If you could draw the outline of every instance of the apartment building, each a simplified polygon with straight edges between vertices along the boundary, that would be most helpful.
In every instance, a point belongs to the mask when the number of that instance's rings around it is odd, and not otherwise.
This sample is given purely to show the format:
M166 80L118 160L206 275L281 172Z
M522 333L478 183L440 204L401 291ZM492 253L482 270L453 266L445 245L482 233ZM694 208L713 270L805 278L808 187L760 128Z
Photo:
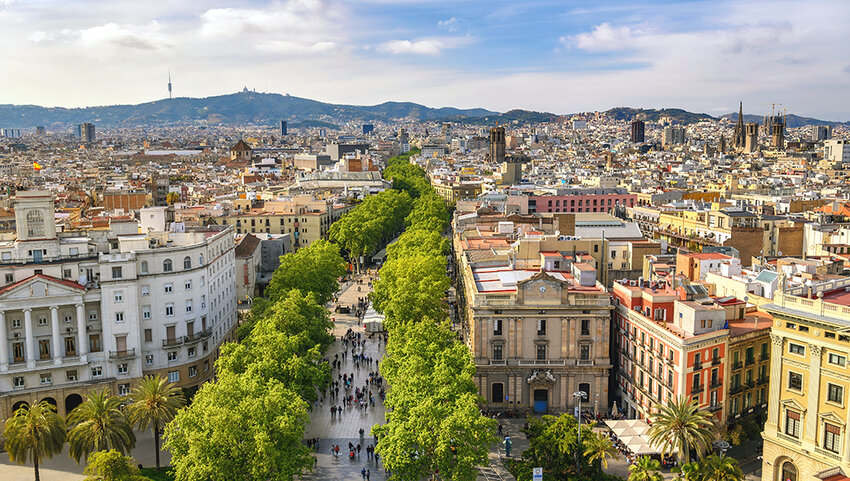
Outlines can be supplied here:
M604 287L596 281L596 270L586 261L589 257L570 258L558 255L559 261L552 260L555 253L540 253L538 268L518 268L506 257L478 261L479 256L468 252L459 254L464 337L473 353L477 369L475 380L488 409L501 410L511 409L538 413L571 411L578 402L572 394L580 390L587 395L581 402L585 408L598 412L607 411L608 399L610 308L610 301Z
M769 374L769 399L768 416L763 435L764 441L762 479L766 481L822 479L845 480L850 472L850 444L847 439L850 416L847 395L850 385L848 362L850 355L850 292L850 279L844 278L788 289L784 276L771 304L762 307L775 318L771 331L772 351Z
M767 365L769 354L767 336L772 321L769 315L747 310L746 302L732 296L720 298L710 296L708 286L700 284L681 285L671 276L664 281L619 281L614 284L615 363L617 392L623 410L629 418L651 418L659 406L670 399L684 396L693 400L699 408L712 412L719 423L733 422L745 415L761 412L766 406Z
M298 248L307 246L319 239L326 238L331 225L350 209L351 205L337 204L321 201L315 201L303 202L299 200L289 201L267 201L259 203L254 207L245 209L223 217L219 220L223 225L233 227L237 235L250 233L287 234L291 236L293 247Z
M145 234L110 234L104 244L80 232L59 233L54 218L54 198L48 191L18 192L14 202L17 219L17 233L0 240L0 275L4 281L0 297L0 417L8 417L19 405L41 399L52 403L63 416L82 402L85 394L104 385L114 394L125 395L143 375L161 374L189 392L212 377L219 346L232 337L237 322L233 232L231 228L205 228L184 232L165 231L165 223Z
M528 195L529 212L539 212L543 213L560 212L572 213L581 212L585 213L590 212L612 213L618 208L634 207L637 201L637 195L630 193L623 189L559 189L552 194L538 195Z

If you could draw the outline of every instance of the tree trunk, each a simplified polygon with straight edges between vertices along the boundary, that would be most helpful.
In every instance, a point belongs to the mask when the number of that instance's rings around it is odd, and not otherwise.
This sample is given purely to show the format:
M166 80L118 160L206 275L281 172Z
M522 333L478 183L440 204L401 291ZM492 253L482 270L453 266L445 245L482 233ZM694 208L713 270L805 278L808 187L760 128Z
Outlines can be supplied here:
M33 456L34 465L34 469L35 481L40 481L39 469L38 464L38 458L37 456Z
M156 469L159 470L160 468L160 455L159 438L159 434L158 423L156 420L154 423L154 430L155 452L155 457Z

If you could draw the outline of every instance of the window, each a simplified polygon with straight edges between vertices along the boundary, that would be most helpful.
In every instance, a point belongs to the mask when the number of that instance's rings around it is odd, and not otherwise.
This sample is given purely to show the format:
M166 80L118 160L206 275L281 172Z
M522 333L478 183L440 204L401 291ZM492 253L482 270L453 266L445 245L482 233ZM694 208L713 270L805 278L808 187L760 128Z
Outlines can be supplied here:
M163 262L163 271L166 272L171 272L173 271L173 267L171 259L165 259Z
M835 403L842 404L843 406L843 396L844 390L843 386L838 385L830 383L828 383L828 401Z
M731 414L737 414L739 411L739 406L738 397L736 397L732 399L731 406Z
M190 378L198 376L197 375L197 367L195 366L190 366L188 369L188 375Z
M801 391L802 389L803 378L802 374L794 372L789 372L788 388L794 390Z
M130 392L130 384L128 383L123 383L118 385L118 394L123 396L124 395L128 395Z
M581 335L590 335L589 320L587 319L582 319L581 322Z
M8 283L12 283L14 279L13 274L5 274L5 281L8 285Z
M491 383L491 403L500 403L504 402L504 387L502 383Z
M494 320L494 330L493 334L498 336L502 335L502 320Z
M20 376L18 377L14 377L13 380L13 386L16 388L21 388L25 387L25 382L24 377Z
M841 431L839 427L825 422L824 427L824 441L823 448L834 453L838 453L840 445L840 431Z
M143 274L147 274L149 270L148 267L148 262L146 261L141 261L140 268L140 272Z
M150 305L146 305L142 307L142 315L143 319L150 319L151 317L151 310Z
M539 320L538 321L537 330L537 334L540 335L545 335L546 333L546 321L545 319L541 319Z
M582 393L581 400L586 403L589 399L590 389L590 384L588 383L580 383L578 386L578 390Z
M718 360L720 356L719 355L719 348L713 348L712 351L712 360Z
M38 340L38 344L40 359L50 359L50 340Z
M150 289L148 285L142 285L141 288L141 295L144 296L149 296L150 292Z
M193 310L193 305L192 300L187 300L186 303L185 307L185 311L190 314Z
M144 342L152 342L152 329L145 329L144 332Z
M164 291L166 294L174 292L173 291L173 285L170 283L164 285Z
M785 434L799 439L800 433L800 414L796 412L790 410L786 410L786 417Z
M175 351L169 351L167 354L167 359L169 362L178 360L177 359L177 352Z
M72 382L77 381L77 371L75 370L70 370L66 371L66 379L68 382Z
M63 269L63 278L66 279L70 279L72 276L72 270L70 269Z
M46 316L39 316L38 321L37 321L39 326L45 326L48 324Z
M183 261L183 268L186 269L191 269L192 265L191 260L189 256L186 256Z
M11 325L12 323L12 329L17 329L21 328L21 319L19 319L15 318L17 319L12 319Z
M43 385L51 385L52 383L52 376L50 373L40 374L40 384Z
M114 291L113 295L114 301L115 303L119 303L123 302L123 291L119 290L118 291Z
M537 358L538 360L542 360L546 359L546 346L544 345L538 345L536 350L537 354Z
M90 352L100 352L101 350L100 335L98 334L94 334L89 336L90 348Z
M185 291L186 290L191 290L192 288L192 284L191 280L186 280L184 284Z
M591 359L590 358L590 346L586 344L584 344L580 346L580 359L585 360Z
M76 337L72 336L64 337L65 351L65 356L71 356L76 355Z
M194 347L190 347L187 351L187 355L190 359L191 358L195 357L196 353L196 348Z
M118 279L122 278L122 267L118 266L114 266L116 267L112 267L112 278L114 279Z
M126 363L122 363L118 364L117 369L118 374L127 374L128 372L128 364Z
M698 352L694 354L694 367L697 368L701 363L701 353Z
M846 364L846 357L838 354L830 353L828 356L828 363L833 364L841 366L845 366Z
M97 311L89 311L89 313L88 317L89 321L97 321L98 317L97 315Z
M166 316L173 316L174 314L174 305L172 304L166 304L165 309Z
M801 355L805 355L805 347L801 345L792 343L789 344L789 349L790 353Z
M168 374L168 381L174 383L179 382L179 371L170 371Z
M91 368L91 376L95 378L99 378L102 377L102 367L100 366L96 366Z
M145 364L148 365L152 365L154 360L154 356L151 354L149 354L145 356Z
M124 313L122 312L116 312L115 315L115 322L118 323L124 322Z

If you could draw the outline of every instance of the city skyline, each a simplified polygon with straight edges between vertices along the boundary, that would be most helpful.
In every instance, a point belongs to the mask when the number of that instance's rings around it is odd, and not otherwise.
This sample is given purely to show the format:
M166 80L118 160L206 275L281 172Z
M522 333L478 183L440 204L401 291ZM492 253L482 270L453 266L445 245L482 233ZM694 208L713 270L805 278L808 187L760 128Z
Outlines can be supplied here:
M1 103L72 107L139 103L168 97L167 84L170 67L175 97L206 97L247 87L336 103L371 105L387 101L411 101L435 107L484 108L503 112L515 108L562 113L596 110L625 105L646 108L673 107L716 115L733 112L742 97L752 113L768 112L770 102L780 102L793 113L827 120L850 121L850 107L842 94L850 85L850 67L839 51L846 35L836 19L847 17L850 6L838 1L806 2L601 2L587 9L579 2L444 2L296 0L273 2L245 2L234 8L223 2L131 6L120 1L104 5L83 1L61 10L54 1L0 0L0 35L16 47L0 58L1 67L17 74L0 79Z

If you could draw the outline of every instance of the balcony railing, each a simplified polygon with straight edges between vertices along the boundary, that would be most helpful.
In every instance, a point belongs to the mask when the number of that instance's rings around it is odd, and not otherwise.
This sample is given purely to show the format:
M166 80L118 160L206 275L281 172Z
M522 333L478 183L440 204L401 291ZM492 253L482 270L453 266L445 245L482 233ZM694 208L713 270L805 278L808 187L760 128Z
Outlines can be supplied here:
M769 378L767 377L760 377L756 380L756 384L759 385L766 384L769 382Z
M565 365L565 360L550 360L542 359L544 360L532 359L520 359L517 364L521 366L547 365Z
M704 385L700 384L698 385L693 385L692 388L691 392L694 394L700 393L704 391Z
M751 365L755 363L755 358L747 358L745 361L745 365L747 366Z
M764 354L760 354L759 359L760 363L761 362L769 360L769 355Z
M594 360L592 359L579 359L576 361L576 365L581 366L593 366L594 364Z
M729 392L734 395L735 394L739 393L745 390L745 386L741 385L737 385L730 388Z
M720 364L721 362L721 358L713 358L711 362L712 365L715 366Z
M694 363L693 368L695 370L700 370L704 367L702 367L702 363Z
M163 339L162 342L163 347L171 347L178 346L183 344L183 340L182 336L177 338L169 339Z
M711 412L716 412L721 410L722 409L722 405L718 404L713 404L715 405L710 405L708 409Z
M490 359L489 361L489 365L502 365L502 366L506 365L507 361L504 359Z
M743 367L743 363L740 361L735 361L732 366L732 369L735 370L741 369Z
M212 335L212 328L208 328L208 329L196 332L191 335L184 336L184 342L187 343L197 342Z
M718 380L712 380L710 383L710 388L716 388L721 386L722 384L722 380L720 379L716 379Z
M135 348L130 349L115 351L109 351L109 359L127 359L135 357Z

